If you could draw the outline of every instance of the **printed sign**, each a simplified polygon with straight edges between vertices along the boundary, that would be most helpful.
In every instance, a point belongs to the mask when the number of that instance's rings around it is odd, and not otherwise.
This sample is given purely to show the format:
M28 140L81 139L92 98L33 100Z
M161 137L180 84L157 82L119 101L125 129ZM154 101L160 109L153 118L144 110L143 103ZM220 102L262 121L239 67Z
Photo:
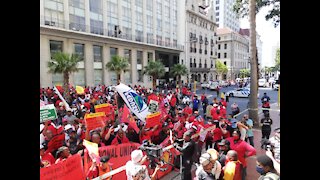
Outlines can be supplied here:
M85 180L85 175L83 170L82 159L79 153L74 155L61 162L57 164L54 164L48 167L42 168L40 168L40 180L67 180L74 179L81 180Z
M52 104L48 104L50 105L45 105L40 107L40 123L50 120L52 120L57 119L57 115L55 106Z
M103 112L97 112L99 113L94 113L86 114L85 116L85 120L86 126L88 131L101 127L104 127L105 125L105 113Z
M151 99L149 103L149 112L154 113L158 111L159 103L156 101Z

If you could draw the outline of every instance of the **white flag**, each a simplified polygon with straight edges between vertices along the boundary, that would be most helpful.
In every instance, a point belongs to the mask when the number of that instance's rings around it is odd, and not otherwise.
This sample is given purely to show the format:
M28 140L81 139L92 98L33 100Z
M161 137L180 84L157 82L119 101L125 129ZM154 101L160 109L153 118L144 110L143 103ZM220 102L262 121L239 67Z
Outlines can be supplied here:
M54 91L62 101L64 103L66 110L70 109L70 108L69 104L68 104L60 93L58 89L57 89L55 85L53 88Z
M147 115L149 114L147 105L143 100L134 90L127 86L121 83L119 85L115 86L116 90L118 93L122 98L131 111L132 112L141 120L144 122Z

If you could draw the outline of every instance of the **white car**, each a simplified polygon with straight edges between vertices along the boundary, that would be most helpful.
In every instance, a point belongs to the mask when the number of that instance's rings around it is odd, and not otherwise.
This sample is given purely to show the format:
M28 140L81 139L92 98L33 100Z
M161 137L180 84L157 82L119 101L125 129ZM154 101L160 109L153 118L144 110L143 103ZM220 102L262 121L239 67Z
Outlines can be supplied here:
M250 89L244 88L240 88L238 89L237 89L226 92L226 96L233 97L249 97L250 93Z
M226 81L223 81L223 80L219 82L219 86L224 87L226 87L230 84Z
M265 79L259 79L258 82L258 86L261 87L267 87L267 80Z
M210 90L216 90L217 88L218 86L219 88L219 83L217 82L212 82L209 87Z
M204 89L208 89L210 85L210 82L205 82L201 84L201 88Z

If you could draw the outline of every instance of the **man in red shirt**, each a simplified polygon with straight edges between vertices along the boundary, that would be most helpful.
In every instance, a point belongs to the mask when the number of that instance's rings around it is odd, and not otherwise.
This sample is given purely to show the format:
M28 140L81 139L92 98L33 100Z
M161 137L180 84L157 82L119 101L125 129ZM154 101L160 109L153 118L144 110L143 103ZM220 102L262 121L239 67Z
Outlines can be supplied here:
M184 113L189 116L192 114L192 108L189 107L189 103L187 103L185 108L183 109L183 113Z
M247 165L246 158L251 156L256 155L256 149L246 142L241 140L240 138L241 134L239 130L237 129L238 130L234 130L232 134L232 137L227 138L226 140L230 142L230 148L231 150L235 150L238 154L239 161L242 163L243 167L242 179L245 179L246 175L246 169Z
M111 145L116 145L125 143L129 143L129 139L125 136L123 129L120 127L116 136L111 143Z
M44 146L42 145L40 145L40 154L42 162L42 164L45 166L43 167L47 167L51 165L55 164L55 159L53 155L49 152L46 152L46 150Z

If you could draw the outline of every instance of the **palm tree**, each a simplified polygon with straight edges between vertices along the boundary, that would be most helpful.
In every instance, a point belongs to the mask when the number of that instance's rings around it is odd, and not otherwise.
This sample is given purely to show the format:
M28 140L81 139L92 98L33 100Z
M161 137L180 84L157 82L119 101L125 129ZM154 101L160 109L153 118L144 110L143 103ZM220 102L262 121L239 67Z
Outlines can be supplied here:
M61 73L63 74L64 84L64 97L68 100L70 100L69 85L69 79L70 73L79 71L78 70L77 67L78 62L82 60L81 59L77 54L72 54L71 57L68 53L58 52L53 55L53 59L51 59L48 63L49 72L52 73Z
M259 123L258 114L258 103L257 99L258 89L258 85L257 80L258 76L257 72L258 66L257 68L256 51L256 0L249 0L249 12L250 32L250 42L251 62L251 70L250 81L251 79L250 85L251 83L250 88L249 109L249 116L254 122L254 126L258 128Z
M106 65L106 68L110 70L111 71L115 71L117 75L117 82L119 85L121 78L121 73L126 70L128 69L129 65L129 63L127 59L119 56L117 55L113 55L115 56L112 56L111 62L110 60Z
M179 84L179 88L182 87L181 84L181 76L186 75L188 72L188 70L186 66L181 64L175 64L172 68L170 73L174 76L178 78L177 79Z
M222 79L222 75L227 73L228 71L227 66L220 61L221 60L216 60L216 64L215 64L217 75L218 73L219 79L220 80Z
M152 76L153 80L153 87L155 90L156 86L156 79L163 77L165 74L165 68L163 64L160 60L152 61L152 60L147 64L148 65L144 67L144 74L146 74Z

